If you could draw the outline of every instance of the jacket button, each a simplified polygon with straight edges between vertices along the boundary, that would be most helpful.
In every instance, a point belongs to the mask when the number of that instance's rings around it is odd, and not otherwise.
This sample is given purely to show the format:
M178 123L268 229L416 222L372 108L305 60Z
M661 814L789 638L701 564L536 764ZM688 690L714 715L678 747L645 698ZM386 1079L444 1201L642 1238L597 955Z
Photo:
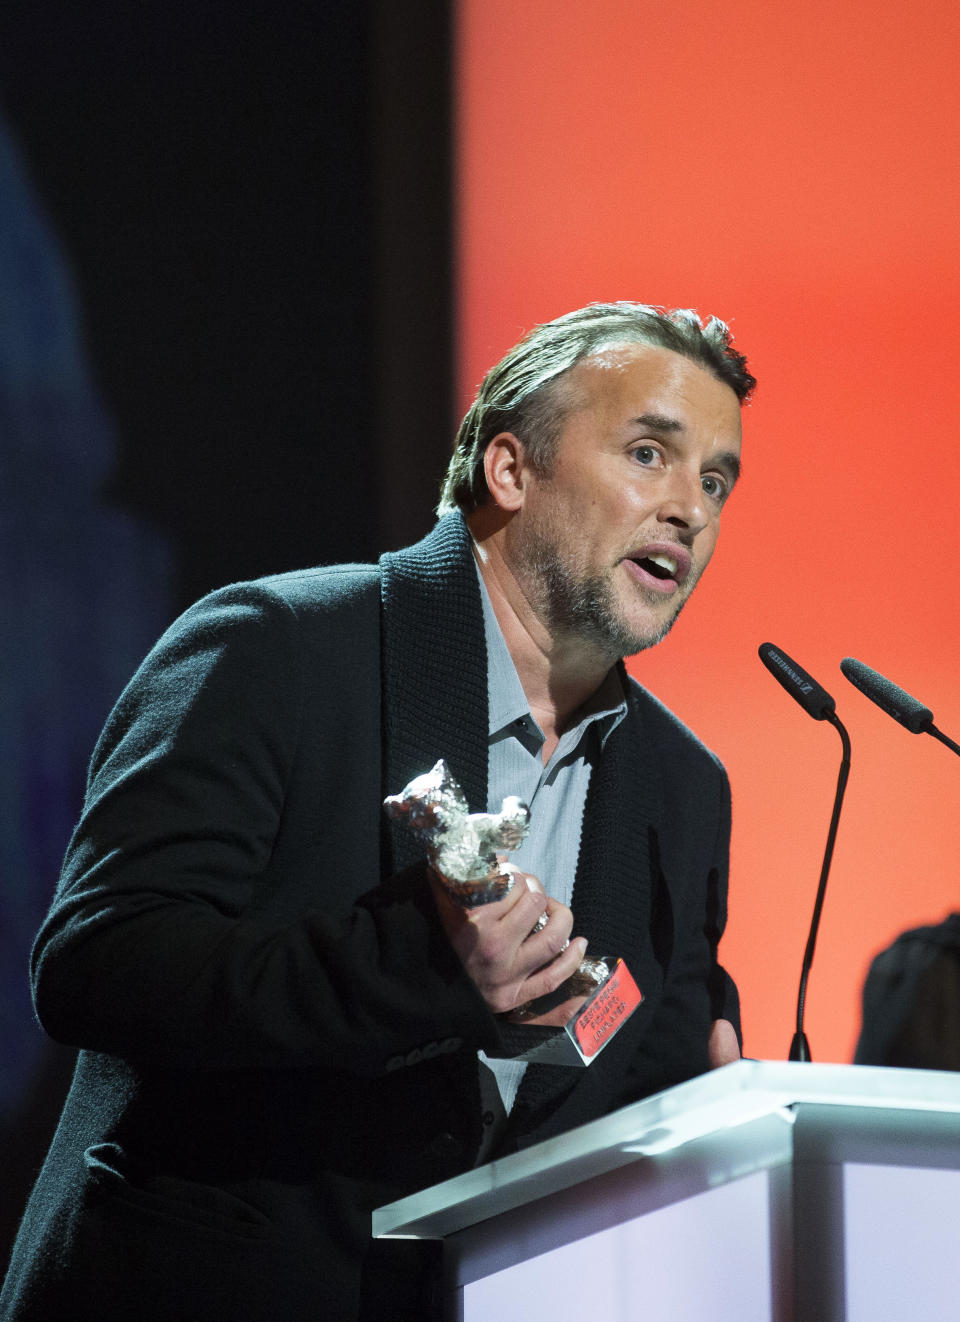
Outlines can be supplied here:
M429 1146L429 1150L437 1156L454 1158L462 1153L462 1144L449 1132L442 1132L433 1139Z

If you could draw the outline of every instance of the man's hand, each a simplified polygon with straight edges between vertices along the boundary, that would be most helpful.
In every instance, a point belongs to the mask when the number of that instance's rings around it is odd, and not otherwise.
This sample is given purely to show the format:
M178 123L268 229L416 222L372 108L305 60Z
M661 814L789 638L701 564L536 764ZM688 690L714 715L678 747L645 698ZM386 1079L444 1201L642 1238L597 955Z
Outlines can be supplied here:
M727 1019L719 1019L713 1022L708 1040L708 1056L711 1069L720 1067L726 1064L734 1062L741 1058L738 1040L732 1024Z
M434 876L432 886L441 922L452 945L491 1012L502 1015L554 990L578 968L587 945L583 937L568 941L574 920L570 909L546 895L538 879L506 864L502 865L515 875L514 886L502 900L470 909L454 904L440 879ZM579 998L536 1018L523 1018L520 1022L541 1026L563 1025L585 998ZM541 931L533 931L542 915L547 918Z

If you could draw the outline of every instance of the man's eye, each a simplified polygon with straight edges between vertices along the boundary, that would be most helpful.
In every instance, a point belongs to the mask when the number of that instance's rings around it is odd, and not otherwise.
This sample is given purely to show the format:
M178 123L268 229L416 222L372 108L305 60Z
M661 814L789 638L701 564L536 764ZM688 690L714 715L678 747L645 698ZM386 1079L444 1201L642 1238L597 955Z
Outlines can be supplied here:
M656 461L658 457L658 453L655 447L647 445L639 447L633 451L633 458L642 465L649 466L653 465Z
M712 475L704 475L701 480L702 488L707 495L713 499L719 501L723 501L727 494L727 487L725 482L721 479Z

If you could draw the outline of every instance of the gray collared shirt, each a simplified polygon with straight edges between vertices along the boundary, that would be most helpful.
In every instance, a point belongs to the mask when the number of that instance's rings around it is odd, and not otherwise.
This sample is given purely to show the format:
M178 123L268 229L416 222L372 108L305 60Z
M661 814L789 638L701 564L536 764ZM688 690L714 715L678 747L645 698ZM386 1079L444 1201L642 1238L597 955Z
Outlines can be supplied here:
M613 667L598 690L583 705L574 724L564 732L546 766L542 759L544 735L534 718L478 568L483 606L488 672L488 811L499 811L503 798L513 793L525 801L531 809L530 826L522 846L510 854L511 863L538 877L551 897L570 905L579 851L583 812L593 764L611 732L626 715L627 705L619 672ZM522 1061L490 1059L480 1051L484 1136L477 1164L484 1160L510 1111L526 1067Z

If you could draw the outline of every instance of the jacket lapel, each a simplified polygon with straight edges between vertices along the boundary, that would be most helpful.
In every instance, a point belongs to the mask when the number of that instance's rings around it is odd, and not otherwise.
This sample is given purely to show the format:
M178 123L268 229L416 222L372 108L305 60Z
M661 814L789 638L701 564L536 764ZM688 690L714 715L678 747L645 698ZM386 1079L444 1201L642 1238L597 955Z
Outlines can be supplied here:
M646 733L636 686L627 681L628 713L606 742L601 758L594 768L584 812L584 824L572 903L578 933L586 935L594 954L620 956L634 963L647 953L652 894L649 840L662 815L661 782L653 745Z
M460 514L444 517L427 537L412 548L381 557L382 773L381 797L399 792L410 779L429 770L441 756L461 784L472 811L486 810L488 709L486 652L482 608L469 533ZM450 1056L442 1078L450 1093L450 1111L459 1116L467 1166L480 1144L481 1120L478 1063L475 1054L460 1052ZM383 876L399 872L423 860L423 847L402 824L388 819L381 814L381 848Z
M382 593L383 794L396 793L413 777L425 772L442 756L463 788L472 811L486 811L488 710L487 665L482 609L470 536L461 515L454 513L440 520L430 535L411 548L381 557ZM400 823L389 823L386 834L387 871L399 871L422 858L423 848Z

